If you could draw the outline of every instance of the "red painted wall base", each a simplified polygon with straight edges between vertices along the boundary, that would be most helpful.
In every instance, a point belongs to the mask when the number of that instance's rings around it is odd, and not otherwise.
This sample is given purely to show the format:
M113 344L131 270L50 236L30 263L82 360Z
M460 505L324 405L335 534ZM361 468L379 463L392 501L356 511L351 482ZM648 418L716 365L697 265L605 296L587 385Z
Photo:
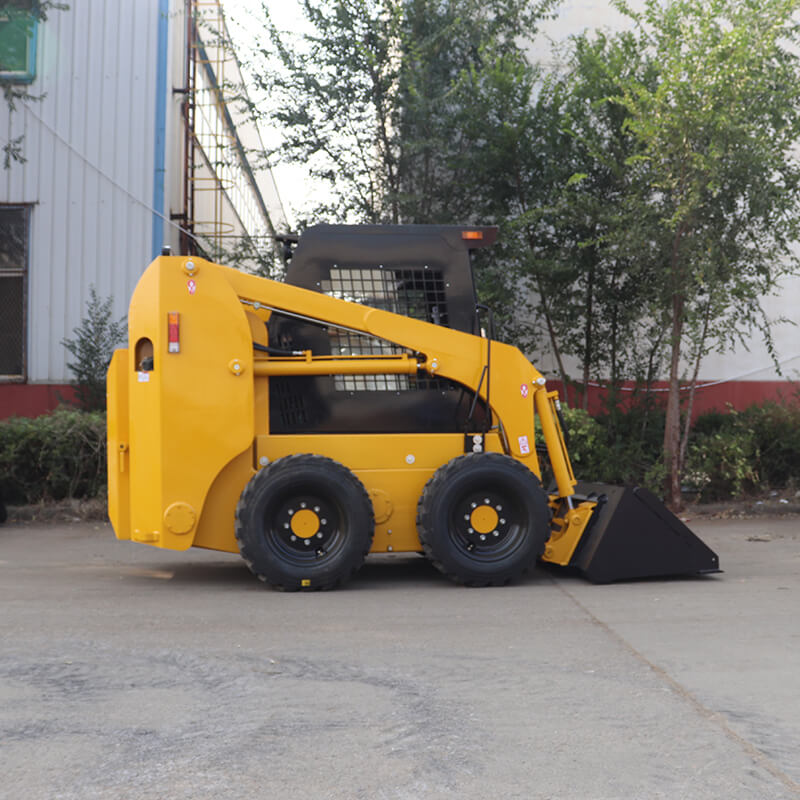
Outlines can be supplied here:
M786 405L800 403L800 385L786 380L764 381L735 381L705 386L712 380L704 380L696 390L693 406L692 419L710 410L726 411L729 406L741 411L750 406L770 401ZM604 411L606 398L608 393L606 389L598 386L589 386L588 412L595 415ZM582 407L583 393L578 387L570 386L566 398L561 381L548 381L548 388L559 390L562 401L566 399L569 407ZM658 390L656 395L666 403L667 382L656 382L653 388ZM623 391L623 398L632 397L630 391ZM688 390L684 392L684 409L688 396ZM632 384L626 384L623 388L628 390L632 389Z
M73 404L75 399L75 390L69 384L0 384L0 420L13 416L36 417L51 411L61 404Z
M734 381L698 389L694 401L693 417L713 409L725 411L729 404L739 411L751 405L772 401L784 404L800 402L800 385L787 381ZM75 390L68 384L0 384L0 419L16 416L35 417L53 410L60 404L75 402ZM562 400L566 400L571 407L582 406L582 393L574 387L569 387L566 398L560 381L548 381L548 389L559 391ZM589 393L589 413L596 414L604 411L605 388L591 386ZM655 388L666 389L666 382L659 382ZM666 392L662 391L657 394L666 400Z

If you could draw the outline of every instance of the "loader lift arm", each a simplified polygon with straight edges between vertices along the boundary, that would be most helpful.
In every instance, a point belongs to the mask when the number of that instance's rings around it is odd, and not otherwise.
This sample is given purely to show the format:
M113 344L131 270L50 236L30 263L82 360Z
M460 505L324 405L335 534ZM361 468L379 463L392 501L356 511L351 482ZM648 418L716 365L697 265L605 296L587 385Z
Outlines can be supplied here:
M502 423L509 454L528 463L530 468L541 480L541 471L534 445L534 408L539 417L560 499L574 495L575 480L553 401L557 394L547 392L545 379L517 348L496 341L352 303L286 284L270 282L269 288L262 285L265 280L230 269L229 281L244 305L274 313L295 313L302 307L304 317L313 322L351 330L385 340L421 355L416 362L401 356L366 359L355 357L342 358L306 353L302 356L258 359L257 369L263 374L359 374L350 370L364 370L361 374L402 373L413 374L417 369L461 383L487 402L493 397L493 411ZM517 391L508 391L508 374L518 378ZM484 371L491 347L492 368Z
M538 415L557 491L550 497L553 513L551 538L542 558L560 565L568 564L591 518L597 502L586 499L576 505L571 502L576 483L556 407L558 392L547 392L545 378L516 348L487 338L436 326L433 332L429 323L336 299L286 284L270 285L268 301L259 279L234 270L231 281L243 304L273 313L295 313L299 306L307 320L368 334L418 352L423 357L415 366L429 374L451 379L467 387L488 404L494 398L492 412L502 421L506 451L525 464L541 481L542 475L536 452L533 411ZM255 368L265 374L356 374L394 372L392 357L384 357L383 363L370 365L368 360L354 357L337 359L308 353L300 357L266 360ZM411 362L395 357L402 373L413 374ZM520 382L509 392L507 375L516 375ZM365 373L349 372L360 367Z

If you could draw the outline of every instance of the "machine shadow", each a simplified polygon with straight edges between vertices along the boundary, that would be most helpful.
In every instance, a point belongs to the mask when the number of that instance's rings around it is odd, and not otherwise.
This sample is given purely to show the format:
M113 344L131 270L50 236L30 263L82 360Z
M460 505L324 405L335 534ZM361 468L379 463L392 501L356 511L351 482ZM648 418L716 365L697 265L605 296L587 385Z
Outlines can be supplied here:
M257 580L239 558L228 561L168 563L152 562L121 570L126 579L134 583L160 584L167 588L169 584L222 590L271 591L269 587ZM420 589L427 587L445 589L462 589L439 572L425 557L415 554L381 555L368 556L363 565L350 581L332 591L383 591L410 588ZM536 567L530 575L512 585L520 587L536 583L549 582L545 572Z
M413 587L422 588L429 586L433 588L461 590L473 590L473 587L465 587L452 581L444 575L424 556L415 554L394 556L378 555L369 557L351 582L346 585L345 589L364 590L382 590ZM501 588L524 587L533 583L539 583L549 580L536 568L522 579ZM487 587L487 591L499 587Z

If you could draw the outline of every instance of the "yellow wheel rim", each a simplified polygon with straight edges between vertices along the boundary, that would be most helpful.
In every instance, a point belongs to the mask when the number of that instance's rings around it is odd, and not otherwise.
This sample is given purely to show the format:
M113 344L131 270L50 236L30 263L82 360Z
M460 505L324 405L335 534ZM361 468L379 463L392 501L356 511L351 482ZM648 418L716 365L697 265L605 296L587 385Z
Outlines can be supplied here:
M301 509L294 513L290 522L292 532L298 537L305 539L312 537L318 532L320 525L320 520L316 513L310 509Z
M480 534L485 534L494 531L497 527L499 520L498 514L494 508L488 505L482 505L475 508L470 515L470 525L474 530Z

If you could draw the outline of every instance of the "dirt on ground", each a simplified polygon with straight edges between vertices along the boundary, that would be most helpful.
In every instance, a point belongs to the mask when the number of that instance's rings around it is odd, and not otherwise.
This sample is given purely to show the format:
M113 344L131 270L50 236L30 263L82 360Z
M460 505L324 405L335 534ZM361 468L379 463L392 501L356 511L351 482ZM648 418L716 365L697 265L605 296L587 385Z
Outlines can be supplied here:
M698 503L688 504L679 515L684 520L693 518L710 519L745 519L764 516L775 517L781 517L792 516L800 514L800 498L792 494L770 493L768 495L743 499L733 499L729 501L709 503Z
M107 499L103 498L71 499L59 501L44 501L37 504L18 506L7 506L7 523L34 523L51 522L55 523L78 522L107 521L108 517Z

